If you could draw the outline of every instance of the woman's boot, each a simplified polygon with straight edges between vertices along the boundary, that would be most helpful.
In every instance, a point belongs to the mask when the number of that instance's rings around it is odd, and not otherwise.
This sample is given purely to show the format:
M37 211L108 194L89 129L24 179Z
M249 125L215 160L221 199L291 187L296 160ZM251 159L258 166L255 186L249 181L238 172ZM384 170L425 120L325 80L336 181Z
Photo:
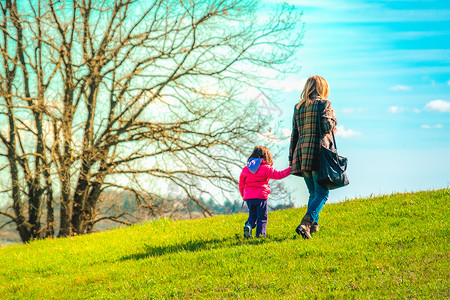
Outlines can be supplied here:
M312 223L310 221L310 217L309 215L305 215L296 229L297 234L301 235L304 239L312 239L310 231Z

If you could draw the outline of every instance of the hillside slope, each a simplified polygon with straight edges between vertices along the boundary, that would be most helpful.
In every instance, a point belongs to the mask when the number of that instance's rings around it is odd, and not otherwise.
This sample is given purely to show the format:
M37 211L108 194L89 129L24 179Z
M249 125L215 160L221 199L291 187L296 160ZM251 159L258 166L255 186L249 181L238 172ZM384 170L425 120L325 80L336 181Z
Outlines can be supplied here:
M245 214L186 221L163 220L127 228L72 238L38 241L29 244L0 248L0 299L77 299L90 298L117 299L242 297L247 298L293 298L298 299L335 297L342 298L450 298L449 283L449 210L450 188L436 191L390 195L326 205L321 214L321 228L312 241L296 237L294 230L306 209L300 208L269 213L268 235L266 239L243 240L242 227L246 218Z

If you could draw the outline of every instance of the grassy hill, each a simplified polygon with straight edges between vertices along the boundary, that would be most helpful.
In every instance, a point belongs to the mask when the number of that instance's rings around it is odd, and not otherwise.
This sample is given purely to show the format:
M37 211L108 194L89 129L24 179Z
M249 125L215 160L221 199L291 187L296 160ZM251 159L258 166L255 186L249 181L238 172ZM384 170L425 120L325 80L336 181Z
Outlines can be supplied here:
M450 267L449 214L450 188L436 191L402 194L361 199L326 205L321 213L321 228L312 241L296 237L294 230L304 213L306 208L277 211L269 214L268 235L266 239L243 240L242 228L247 215L242 214L187 221L162 220L132 227L89 235L63 239L38 241L25 245L18 245L0 248L0 299L68 299L99 298L103 299L194 298L285 298L300 299L323 298L396 298L441 299L450 297L449 282Z

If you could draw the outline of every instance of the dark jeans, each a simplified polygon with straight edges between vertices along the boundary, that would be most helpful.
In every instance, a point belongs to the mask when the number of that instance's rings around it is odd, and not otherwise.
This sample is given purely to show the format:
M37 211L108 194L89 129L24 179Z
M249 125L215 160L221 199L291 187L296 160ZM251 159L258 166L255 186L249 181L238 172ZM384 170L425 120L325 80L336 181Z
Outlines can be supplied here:
M249 210L249 217L246 223L247 224L254 228L256 227L256 237L261 237L259 236L265 237L266 233L266 227L268 214L267 213L267 199L248 199L244 201L246 202Z
M309 193L308 209L306 215L310 215L310 221L314 223L314 222L318 224L319 218L319 214L321 210L326 202L329 194L329 190L323 187L317 183L318 173L316 170L311 172L304 172L304 179L308 189Z

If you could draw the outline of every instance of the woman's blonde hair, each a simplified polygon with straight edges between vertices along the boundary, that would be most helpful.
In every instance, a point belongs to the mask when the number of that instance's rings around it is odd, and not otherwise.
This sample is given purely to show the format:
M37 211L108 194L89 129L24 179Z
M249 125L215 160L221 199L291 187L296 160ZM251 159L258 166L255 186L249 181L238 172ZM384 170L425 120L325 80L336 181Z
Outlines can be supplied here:
M323 77L316 75L312 75L314 76L309 77L307 81L301 94L301 101L297 105L297 110L304 102L305 106L310 105L315 98L319 97L323 99L327 99L329 95L329 87L327 82Z
M248 159L248 161L252 158L261 158L268 164L272 166L273 164L273 157L270 151L267 147L263 146L255 146L255 147L252 153Z

